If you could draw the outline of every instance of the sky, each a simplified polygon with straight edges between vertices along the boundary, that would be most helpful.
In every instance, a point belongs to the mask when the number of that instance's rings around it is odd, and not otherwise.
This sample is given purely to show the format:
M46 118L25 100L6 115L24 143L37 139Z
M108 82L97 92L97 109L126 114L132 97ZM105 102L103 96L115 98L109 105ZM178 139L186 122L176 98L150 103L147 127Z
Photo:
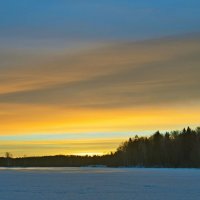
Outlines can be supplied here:
M68 154L88 155L99 154L105 154L115 150L121 142L137 134L147 136L159 129L161 131L181 129L187 126L194 128L199 125L200 100L199 83L200 66L200 2L193 0L188 1L178 0L161 1L157 0L150 1L146 0L106 0L99 1L89 0L82 1L62 0L10 0L0 1L0 157L8 151L17 156Z

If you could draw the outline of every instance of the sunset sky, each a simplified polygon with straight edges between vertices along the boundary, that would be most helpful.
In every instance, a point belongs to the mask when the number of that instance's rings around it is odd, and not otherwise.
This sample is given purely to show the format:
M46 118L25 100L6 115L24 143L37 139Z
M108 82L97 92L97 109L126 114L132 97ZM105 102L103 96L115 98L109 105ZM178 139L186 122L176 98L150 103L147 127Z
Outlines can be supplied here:
M121 142L134 135L148 135L158 130L174 130L189 126L193 128L200 125L200 1L194 0L187 1L179 0L162 1L158 0L98 0L7 0L0 2L0 156L4 155L6 151L10 152L15 156L70 154L103 154L115 150Z

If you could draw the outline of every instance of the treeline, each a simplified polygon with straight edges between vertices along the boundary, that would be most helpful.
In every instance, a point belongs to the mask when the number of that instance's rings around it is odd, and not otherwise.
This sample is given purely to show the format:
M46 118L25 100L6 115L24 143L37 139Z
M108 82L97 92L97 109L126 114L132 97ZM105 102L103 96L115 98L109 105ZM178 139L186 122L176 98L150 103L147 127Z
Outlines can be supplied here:
M164 134L162 134L158 131L149 137L140 137L136 136L124 142L117 148L116 152L101 156L77 156L71 155L67 156L61 155L54 156L32 157L13 158L7 153L5 157L0 158L0 166L5 167L69 167L92 166L100 166L117 167L121 166L148 167L173 167L177 168L182 167L191 167L200 168L200 128L196 128L195 131L188 127L188 128L181 131L177 131L167 132Z
M200 167L200 128L196 128L196 130L192 130L189 126L186 130L185 128L181 131L177 131L167 132L164 134L162 134L158 131L149 138L145 137L140 137L136 136L123 143L117 150L115 154L123 164L123 166L133 166L156 167Z
M71 167L90 166L118 166L113 163L113 158L112 154L108 154L110 155L96 156L87 156L63 155L50 156L34 157L11 158L5 158L7 157L0 158L0 166L5 167Z

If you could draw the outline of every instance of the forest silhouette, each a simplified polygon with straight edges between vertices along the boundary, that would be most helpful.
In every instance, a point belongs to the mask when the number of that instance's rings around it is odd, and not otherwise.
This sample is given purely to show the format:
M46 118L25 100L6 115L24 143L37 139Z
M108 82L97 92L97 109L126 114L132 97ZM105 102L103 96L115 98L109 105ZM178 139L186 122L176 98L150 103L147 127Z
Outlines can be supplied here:
M89 166L96 167L100 166L115 167L149 167L184 168L200 168L200 127L198 127L194 130L189 127L186 130L185 128L181 131L177 131L167 132L162 134L158 131L149 137L143 137L135 136L122 143L116 150L116 151L106 155L98 156L97 155L91 156L59 155L51 156L29 157L21 157L13 158L10 153L6 152L5 157L0 157L0 166L3 167L72 167Z

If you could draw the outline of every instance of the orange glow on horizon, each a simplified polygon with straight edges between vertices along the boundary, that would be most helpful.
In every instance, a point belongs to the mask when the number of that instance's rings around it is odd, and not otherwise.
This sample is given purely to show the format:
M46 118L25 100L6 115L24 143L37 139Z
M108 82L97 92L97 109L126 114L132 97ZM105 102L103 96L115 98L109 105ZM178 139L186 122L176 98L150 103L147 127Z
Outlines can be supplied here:
M26 48L16 49L1 49L0 56L0 154L6 151L10 151L15 155L26 155L85 154L102 154L115 150L119 143L126 139L128 133L133 134L138 132L143 133L159 130L174 130L189 126L194 127L199 126L200 118L200 95L199 91L200 85L199 79L200 69L200 36L192 37L186 36L155 39L136 42L132 41L126 42L113 42L102 45L96 44L92 48L86 47L70 53L66 50L57 48L43 51L42 47L37 49ZM58 135L66 134L66 138Z
M4 106L2 110L1 108L0 119L2 123L0 127L0 135L15 134L23 134L32 133L36 134L47 133L83 133L85 132L120 131L154 130L156 128L166 129L167 128L176 128L188 125L198 125L200 108L197 106L192 109L190 108L173 107L164 109L161 107L147 108L111 109L104 110L92 109L85 109L73 110L55 107L55 108L44 106L43 107L31 105L27 106L22 105L8 106ZM188 124L188 122L192 122L192 124ZM14 109L17 113L13 112Z

